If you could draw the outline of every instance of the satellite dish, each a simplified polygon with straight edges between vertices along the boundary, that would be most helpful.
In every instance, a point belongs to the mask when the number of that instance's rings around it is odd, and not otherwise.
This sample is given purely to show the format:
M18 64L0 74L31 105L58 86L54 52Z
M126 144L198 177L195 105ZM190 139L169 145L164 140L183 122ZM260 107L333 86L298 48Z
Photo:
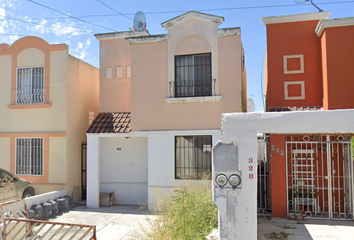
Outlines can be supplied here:
M308 2L310 0L295 0L296 3L301 4L305 2ZM313 0L311 0L311 4L316 7L319 11L320 12L324 11L323 10L317 6L317 5L313 3Z
M146 23L146 19L144 13L141 11L139 11L135 14L133 22L133 27L134 31L139 31L139 32L144 30L144 28L145 30L147 25Z

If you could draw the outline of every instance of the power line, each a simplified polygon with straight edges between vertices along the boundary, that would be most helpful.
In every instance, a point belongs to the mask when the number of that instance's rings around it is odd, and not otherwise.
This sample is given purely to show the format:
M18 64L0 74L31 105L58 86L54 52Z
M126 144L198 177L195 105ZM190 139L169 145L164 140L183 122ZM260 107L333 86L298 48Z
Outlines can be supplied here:
M97 0L97 1L108 8L121 15L131 20L133 20L133 19L127 16L126 15L119 12L106 4L99 0Z
M16 34L12 34L0 33L0 35L4 35L15 36L20 36L23 37L28 36L30 35Z
M87 34L92 32L80 30L68 28L58 27L42 24L36 23L34 23L30 21L23 20L18 18L14 18L3 15L0 15L2 17L5 19L13 20L35 25L40 26L46 27L49 28L65 30L71 31L82 32L86 33Z
M81 19L64 13L52 8L42 4L36 2L31 0L28 0L28 1L38 5L42 7L46 8L59 13L66 16L77 20L85 23L99 27L105 29L116 32L118 30L116 30L109 28L93 23L86 21Z
M199 9L194 11L209 11L207 12L214 11L237 10L257 9L268 8L290 7L308 6L312 4L305 4L301 5L297 4L286 4L282 5L267 5L259 6L237 7L220 8L204 9ZM119 11L118 14L101 14L89 15L79 16L76 18L83 18L100 17L104 17L117 16L122 15L132 20L134 20L126 16L133 15L136 13L120 13ZM188 11L190 10L173 10L171 11L147 12L144 12L145 15L159 14L178 13L183 13ZM337 4L354 3L354 0L349 0L351 1L330 2L315 3L318 4L326 5L333 4ZM69 18L67 17L53 17L51 18L32 18L33 20L44 19L56 19ZM117 12L117 11L108 6L106 6L116 12Z

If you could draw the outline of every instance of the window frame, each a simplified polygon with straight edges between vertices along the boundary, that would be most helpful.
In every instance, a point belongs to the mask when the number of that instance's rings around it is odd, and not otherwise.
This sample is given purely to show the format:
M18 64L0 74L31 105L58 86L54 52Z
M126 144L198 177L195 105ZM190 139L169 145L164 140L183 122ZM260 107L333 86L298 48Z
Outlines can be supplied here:
M38 177L44 177L46 169L45 166L45 141L44 137L16 137L15 140L15 163L14 161L15 167L15 175L21 176ZM41 154L41 159L38 161L41 161L41 167L40 165L41 170L41 174L32 174L33 170L32 161L33 161L32 148L34 147L31 141L31 146L25 146L30 148L30 155L31 153L30 160L30 174L25 173L18 173L17 168L18 170L18 153L19 151L18 146L19 148L18 141L22 139L23 140L27 139L27 140L31 139L35 139L39 140L40 139L41 144L40 148ZM23 164L24 159L20 159L21 163Z
M205 53L199 53L179 55L174 55L174 79L173 96L176 98L184 98L205 97L212 97L215 93L215 83L213 82L212 67L213 66L212 61L212 52L207 52ZM184 84L178 87L178 76L177 74L178 68L187 68L191 66L192 73L187 72L188 77L192 76L190 80L183 80ZM187 58L192 56L193 61L193 65L186 64L188 65L177 66L178 59L183 57ZM205 64L201 63L197 65L195 63L195 56L207 56L209 64ZM204 79L196 79L195 70L200 66L202 74L206 74L211 77ZM203 68L209 69L209 72L202 72ZM178 88L184 89L183 93L179 93ZM189 84L188 81L192 81L192 84ZM200 84L195 84L195 82L200 82ZM190 95L189 92L194 92ZM187 94L185 89L185 88L187 88ZM184 78L181 75L180 78ZM187 60L182 60L185 62ZM199 85L199 90L197 89ZM199 94L196 92L201 92ZM192 87L192 89L189 88Z
M174 164L175 180L211 180L212 162L211 151L213 144L213 135L176 135L174 138ZM188 171L193 171L194 178L190 176L186 177L186 170L185 172L186 166L182 167L182 163L183 159L182 158L182 154L180 154L181 159L179 159L179 163L177 163L178 159L177 160L177 155L178 148L181 149L185 147L178 146L178 138L184 138L184 140L187 138L193 138L193 147L187 149L192 149L193 159L193 163L194 167L190 168L190 166ZM196 159L195 154L196 156L196 149L204 148L205 145L210 150L201 149L203 153L200 159ZM203 165L205 161L208 161L205 168L199 167L197 161L201 161ZM197 138L201 138L201 146L198 147L195 142ZM204 155L204 152L210 152L209 155ZM178 173L178 168L180 168L179 176ZM209 178L204 179L205 175ZM186 164L186 160L184 160L184 165ZM184 169L183 175L182 173L182 169ZM190 172L187 175L192 175ZM185 155L185 149L183 155Z
M41 66L31 66L17 67L16 70L16 92L15 101L17 105L32 104L41 104L46 103L45 96L46 89L45 80L45 66L43 65ZM31 73L30 74L31 77L30 82L31 86L27 89L19 89L19 71L24 69L30 69ZM33 83L34 79L33 78L33 70L37 68L42 68L42 72L41 77L42 77L41 82L42 88L33 88L34 84ZM22 90L28 90L30 93L30 100L28 97L20 100L19 97L20 93L18 92ZM36 100L34 99L37 98Z

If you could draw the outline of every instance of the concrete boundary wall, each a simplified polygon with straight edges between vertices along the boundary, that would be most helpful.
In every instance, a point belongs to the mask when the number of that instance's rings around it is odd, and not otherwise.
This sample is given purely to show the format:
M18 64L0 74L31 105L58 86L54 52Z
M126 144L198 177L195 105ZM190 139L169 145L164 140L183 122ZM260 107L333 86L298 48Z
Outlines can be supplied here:
M42 194L27 198L25 198L25 201L28 209L32 208L30 207L36 204L41 204L64 196L68 194L67 193L66 189L62 189L64 190L55 191Z
M242 186L239 190L232 192L232 195L219 196L226 199L233 197L235 210L232 214L236 220L230 221L226 224L234 223L232 225L222 227L230 231L229 236L236 236L235 240L241 240L245 239L252 240L257 240L257 139L257 133L286 134L311 134L315 133L330 134L336 133L340 134L347 133L354 133L354 109L346 110L316 111L280 112L252 113L226 113L222 115L222 144L232 144L238 147L238 163L239 171L242 175ZM220 233L219 240L223 240L230 239L224 233ZM227 161L226 157L215 160L228 162ZM227 214L219 209L219 215Z

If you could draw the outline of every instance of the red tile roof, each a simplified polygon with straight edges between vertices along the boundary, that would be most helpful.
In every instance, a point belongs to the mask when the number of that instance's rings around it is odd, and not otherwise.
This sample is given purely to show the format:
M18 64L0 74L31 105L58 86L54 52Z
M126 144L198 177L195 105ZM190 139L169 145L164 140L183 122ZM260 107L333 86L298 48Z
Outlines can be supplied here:
M91 124L88 130L87 129L87 133L129 133L131 130L131 113L129 112L110 112L106 113L99 113Z

